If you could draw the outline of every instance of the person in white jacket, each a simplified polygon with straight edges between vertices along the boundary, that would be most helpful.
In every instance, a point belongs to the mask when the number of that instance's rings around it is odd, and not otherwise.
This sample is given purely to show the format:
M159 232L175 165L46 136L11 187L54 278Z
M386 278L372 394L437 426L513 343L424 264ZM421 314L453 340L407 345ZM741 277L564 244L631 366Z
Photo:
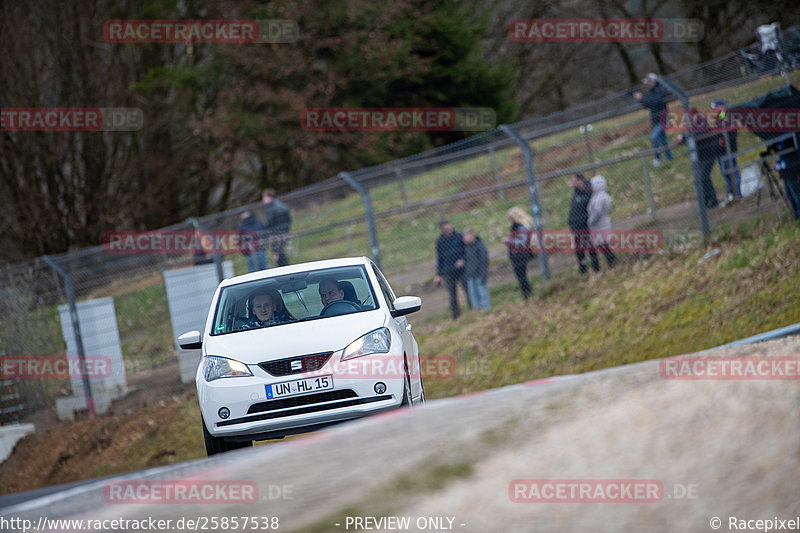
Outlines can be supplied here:
M603 233L612 228L610 218L610 213L612 209L612 199L606 190L607 186L605 178L600 175L596 175L590 181L593 193L587 207L588 215L588 222L589 228L592 233L592 241L600 251L604 254L609 268L613 268L616 258L608 243Z

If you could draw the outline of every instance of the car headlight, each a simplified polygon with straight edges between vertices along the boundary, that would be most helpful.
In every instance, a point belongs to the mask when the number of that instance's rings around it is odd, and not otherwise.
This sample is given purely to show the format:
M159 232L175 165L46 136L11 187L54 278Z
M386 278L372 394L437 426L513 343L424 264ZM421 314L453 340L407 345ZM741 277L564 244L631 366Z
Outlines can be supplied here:
M204 367L203 374L206 381L210 382L220 378L250 376L254 375L249 370L246 364L239 361L217 356L205 356L203 360Z
M341 359L342 361L375 353L388 353L391 343L391 335L387 327L382 327L368 333L351 343L345 348Z

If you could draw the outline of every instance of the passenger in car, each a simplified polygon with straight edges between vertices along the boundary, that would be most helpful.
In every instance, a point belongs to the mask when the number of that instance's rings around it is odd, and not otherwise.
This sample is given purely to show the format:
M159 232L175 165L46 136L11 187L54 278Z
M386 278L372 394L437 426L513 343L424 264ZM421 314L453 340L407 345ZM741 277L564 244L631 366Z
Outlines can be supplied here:
M291 315L286 309L282 299L277 290L273 289L261 289L253 293L248 300L248 305L251 315L251 319L246 329L262 327L283 323L292 319Z

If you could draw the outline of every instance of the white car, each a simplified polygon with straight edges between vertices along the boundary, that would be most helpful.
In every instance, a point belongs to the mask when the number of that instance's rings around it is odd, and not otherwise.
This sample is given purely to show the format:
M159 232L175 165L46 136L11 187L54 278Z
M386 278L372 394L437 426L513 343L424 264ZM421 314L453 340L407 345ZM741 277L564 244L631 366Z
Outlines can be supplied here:
M424 402L418 348L405 315L421 309L421 298L410 296L396 297L382 273L370 259L362 257L321 261L269 269L223 280L215 292L203 334L194 330L178 337L182 349L202 349L202 359L195 378L202 417L206 449L209 455L251 445L255 441L315 430L327 425Z

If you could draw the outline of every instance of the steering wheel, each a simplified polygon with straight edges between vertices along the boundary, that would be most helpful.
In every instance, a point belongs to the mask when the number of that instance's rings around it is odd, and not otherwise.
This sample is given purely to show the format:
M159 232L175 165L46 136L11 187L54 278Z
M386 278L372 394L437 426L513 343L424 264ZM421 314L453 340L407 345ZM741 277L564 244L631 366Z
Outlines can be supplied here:
M348 313L354 311L358 311L362 308L357 304L348 300L337 300L330 303L323 307L322 311L320 312L320 316L334 316Z

